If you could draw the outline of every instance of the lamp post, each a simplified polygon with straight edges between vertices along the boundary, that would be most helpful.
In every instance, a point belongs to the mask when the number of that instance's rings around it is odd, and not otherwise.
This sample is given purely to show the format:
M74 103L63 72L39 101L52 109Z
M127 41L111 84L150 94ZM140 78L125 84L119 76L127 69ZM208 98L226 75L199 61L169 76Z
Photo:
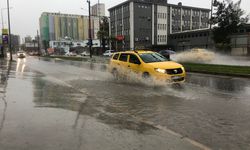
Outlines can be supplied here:
M1 19L2 25L2 29L4 29L4 24L3 11L3 10L7 9L6 10L9 8L1 8ZM14 7L11 7L8 9L12 9Z
M8 8L2 8L1 11L1 17L2 25L2 29L4 29L4 25L3 16L3 10Z
M211 20L213 16L213 10L214 0L211 0L211 11L209 23L209 29L207 37L207 41L206 48L209 48L210 41L209 43L210 40L208 39L211 38L212 32L212 20Z
M7 4L8 14L8 21L9 35L9 45L10 57L10 61L14 60L13 59L12 54L11 41L12 43L11 36L11 29L10 25L11 27L10 22L10 13L9 0L7 0Z
M90 4L90 0L87 0L88 5L89 9L89 38L88 42L90 55L90 58L92 58L92 40L91 27L91 11Z

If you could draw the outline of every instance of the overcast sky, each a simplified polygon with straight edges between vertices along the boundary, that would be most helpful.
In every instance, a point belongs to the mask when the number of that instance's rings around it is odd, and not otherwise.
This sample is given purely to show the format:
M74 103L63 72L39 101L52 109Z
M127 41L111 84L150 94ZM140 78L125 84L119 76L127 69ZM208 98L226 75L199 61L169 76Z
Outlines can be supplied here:
M11 21L12 33L16 34L21 35L21 37L28 35L34 36L39 27L39 18L42 12L57 12L75 14L81 14L88 15L88 8L86 0L10 0L10 6L13 7L10 12L11 12ZM206 8L210 8L210 0L169 0L169 3L176 4L181 1L185 5ZM101 3L105 3L107 9L125 1L126 0L100 0ZM6 8L6 0L0 0L0 6L3 13L4 17L4 23L7 27L7 13L6 9L1 8ZM250 11L250 0L242 0L242 8L249 13ZM91 0L91 4L95 4L99 0ZM106 16L108 13L106 10Z

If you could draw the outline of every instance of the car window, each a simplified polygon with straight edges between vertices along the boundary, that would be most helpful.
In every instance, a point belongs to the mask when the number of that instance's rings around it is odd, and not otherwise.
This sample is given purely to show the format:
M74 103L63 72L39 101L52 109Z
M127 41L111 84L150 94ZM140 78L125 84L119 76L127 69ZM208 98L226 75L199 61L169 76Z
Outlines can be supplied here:
M140 64L140 61L136 55L130 54L130 57L129 62L135 64Z
M115 54L113 57L114 60L117 60L119 56L119 54Z
M144 53L139 55L144 62L146 63L161 62L168 61L165 57L160 54L156 53Z
M119 60L122 61L127 62L128 54L121 54Z

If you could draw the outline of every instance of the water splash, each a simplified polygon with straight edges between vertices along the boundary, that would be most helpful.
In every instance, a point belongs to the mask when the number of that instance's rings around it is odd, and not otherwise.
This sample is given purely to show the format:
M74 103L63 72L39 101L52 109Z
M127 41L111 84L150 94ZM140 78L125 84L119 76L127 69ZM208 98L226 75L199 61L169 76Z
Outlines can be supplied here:
M181 52L171 56L171 59L178 62L197 63L212 64L229 65L246 66L250 66L250 57L244 56L233 56L222 54L215 52L212 50L196 48L194 49L188 50L184 52Z
M198 63L207 63L212 62L215 58L215 53L207 50L206 49L202 49L197 48L189 50L188 50L184 52L178 53L172 57L171 57L174 61L181 62Z

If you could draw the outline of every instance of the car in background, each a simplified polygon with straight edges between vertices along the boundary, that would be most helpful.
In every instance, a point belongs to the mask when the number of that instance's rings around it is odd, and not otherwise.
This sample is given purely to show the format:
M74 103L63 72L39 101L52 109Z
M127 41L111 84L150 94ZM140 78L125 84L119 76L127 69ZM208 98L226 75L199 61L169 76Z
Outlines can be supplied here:
M67 56L76 56L78 55L74 52L68 52L64 55Z
M137 74L143 78L152 78L162 82L171 83L180 83L185 81L186 73L184 68L181 64L171 61L170 61L163 56L158 53L150 51L146 51L143 50L139 51L132 51L120 52L114 53L114 54L110 60L110 63L108 68L111 73L116 77L129 75L131 71Z
M169 60L170 60L170 56L173 54L176 54L176 52L171 50L162 50L158 52L158 53L162 55Z
M23 51L18 51L17 53L17 57L20 58L25 58L26 56L25 52Z
M90 53L86 51L83 52L79 55L84 56L90 56Z
M115 51L113 50L106 50L103 54L103 56L110 57L114 54Z

